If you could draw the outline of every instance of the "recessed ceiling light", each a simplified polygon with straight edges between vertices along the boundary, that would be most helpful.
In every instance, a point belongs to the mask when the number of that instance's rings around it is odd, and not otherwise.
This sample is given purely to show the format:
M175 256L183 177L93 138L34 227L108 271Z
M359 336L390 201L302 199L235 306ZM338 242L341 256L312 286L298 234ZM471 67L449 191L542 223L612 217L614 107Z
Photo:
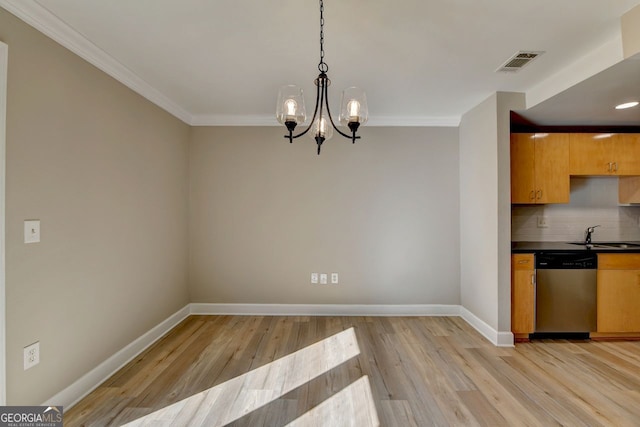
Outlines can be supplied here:
M631 101L633 102L629 102L617 105L615 108L618 109L625 109L634 107L638 105L640 103L637 101Z

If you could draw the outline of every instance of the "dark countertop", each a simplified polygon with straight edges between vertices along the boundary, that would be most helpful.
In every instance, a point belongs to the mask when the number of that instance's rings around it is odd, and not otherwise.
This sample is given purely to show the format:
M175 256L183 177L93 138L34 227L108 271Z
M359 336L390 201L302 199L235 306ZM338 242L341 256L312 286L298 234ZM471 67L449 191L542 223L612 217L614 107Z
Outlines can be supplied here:
M600 246L598 242L593 242L593 247L588 248L584 245L572 244L568 242L512 242L512 253L538 253L553 252L576 253L588 251L596 253L640 253L640 242L636 241L626 241L623 243L628 243L631 245L626 248L619 248Z

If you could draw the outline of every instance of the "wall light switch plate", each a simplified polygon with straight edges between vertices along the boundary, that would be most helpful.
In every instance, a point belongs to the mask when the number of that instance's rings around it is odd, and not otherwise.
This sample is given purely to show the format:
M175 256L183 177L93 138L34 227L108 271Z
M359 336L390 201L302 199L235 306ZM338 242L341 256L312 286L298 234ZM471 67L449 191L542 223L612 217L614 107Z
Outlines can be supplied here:
M40 242L40 220L24 220L24 243L36 243Z
M318 273L311 273L311 283L314 284L318 284Z
M328 282L328 275L325 273L321 273L320 276L320 284L327 284Z
M339 277L338 273L331 273L331 283L334 284L338 284L339 282Z

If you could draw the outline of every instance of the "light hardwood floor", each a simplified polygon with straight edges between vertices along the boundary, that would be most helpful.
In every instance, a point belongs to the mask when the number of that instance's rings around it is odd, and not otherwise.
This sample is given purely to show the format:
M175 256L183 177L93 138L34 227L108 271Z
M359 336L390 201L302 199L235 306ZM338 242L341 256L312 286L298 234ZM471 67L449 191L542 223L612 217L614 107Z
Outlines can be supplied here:
M458 317L333 317L191 316L71 409L65 412L65 426L97 426L120 425L137 420L133 425L216 425L213 419L236 426L296 426L319 425L356 425L409 426L450 425L513 426L520 425L543 426L640 426L640 341L622 342L592 342L542 341L518 344L515 348L496 348ZM251 395L238 391L251 383ZM355 354L350 344L352 335L357 342ZM223 408L229 418L219 418ZM274 386L274 378L283 379Z

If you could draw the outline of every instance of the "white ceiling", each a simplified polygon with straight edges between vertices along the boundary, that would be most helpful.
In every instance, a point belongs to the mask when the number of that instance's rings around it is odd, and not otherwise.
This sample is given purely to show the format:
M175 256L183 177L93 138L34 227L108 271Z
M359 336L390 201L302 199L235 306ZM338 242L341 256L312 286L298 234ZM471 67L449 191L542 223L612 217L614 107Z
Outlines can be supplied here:
M461 116L495 91L544 92L541 87L551 81L558 87L557 76L585 57L620 39L620 17L640 0L353 0L325 1L325 59L329 66L331 107L336 111L342 89L356 84L367 91L371 124L424 124L457 125ZM319 55L319 9L317 0L0 0L0 5L58 41L183 120L192 124L275 124L274 111L278 88L286 83L303 86L309 110L313 105ZM517 73L495 73L496 69L518 50L534 50L547 52ZM607 54L605 65L611 65L621 59L621 51Z
M640 101L640 56L637 55L626 60L622 61L587 79L526 110L519 113L529 121L537 125L554 126L640 126L640 107L623 110L616 110L615 106L621 103L636 100Z

